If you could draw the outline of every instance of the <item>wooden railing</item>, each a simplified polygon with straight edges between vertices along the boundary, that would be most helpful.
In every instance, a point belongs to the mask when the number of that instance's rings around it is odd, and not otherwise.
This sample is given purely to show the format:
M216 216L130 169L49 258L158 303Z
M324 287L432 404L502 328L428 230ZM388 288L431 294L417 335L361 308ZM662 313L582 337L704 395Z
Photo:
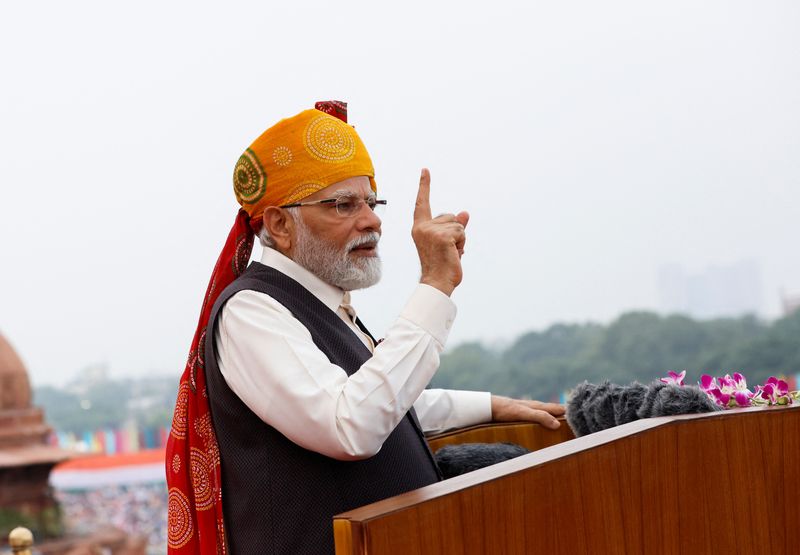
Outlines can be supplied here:
M800 553L795 535L800 521L800 504L796 493L800 482L800 407L739 409L720 413L646 419L541 449L533 453L336 516L333 520L337 555L498 554L610 554Z

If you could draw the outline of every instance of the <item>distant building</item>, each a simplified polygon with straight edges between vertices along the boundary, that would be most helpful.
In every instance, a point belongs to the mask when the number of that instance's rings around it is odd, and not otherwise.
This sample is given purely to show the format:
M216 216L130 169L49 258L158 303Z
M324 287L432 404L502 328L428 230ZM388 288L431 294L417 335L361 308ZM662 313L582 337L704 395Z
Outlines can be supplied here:
M68 382L65 388L69 392L80 395L86 394L93 386L107 382L109 378L109 365L106 363L98 363L89 365L80 370L72 380Z
M787 316L796 312L800 309L800 295L787 295L782 293L781 298L782 301L783 315Z
M63 553L75 554L100 553L111 555L146 555L146 531L139 529L127 532L110 525L111 510L106 510L92 527L63 531L62 512L49 481L51 470L57 463L74 459L76 453L49 445L50 428L45 419L43 410L32 405L32 394L27 371L18 355L1 333L0 335L0 518L0 536L7 538L9 530L21 524L32 529L37 540L36 553L50 554ZM127 511L139 514L164 515L167 510L156 503L161 499L166 500L166 493L162 487L163 495L150 497ZM117 508L127 509L132 504L119 493L112 496ZM91 511L90 507L83 510L84 515ZM163 461L159 467L163 477Z
M44 410L32 405L32 394L27 371L18 355L2 334L0 334L0 518L0 536L6 538L10 530L18 525L26 524L40 538L58 535L60 526L57 503L48 484L49 472L57 463L68 460L75 454L49 445L48 440L51 430L45 421Z
M661 267L658 274L658 285L661 311L669 313L681 313L698 318L733 317L745 314L757 314L762 312L762 285L758 264L753 260L744 260L729 265L721 266L712 266L699 273L688 273L679 265L666 265Z

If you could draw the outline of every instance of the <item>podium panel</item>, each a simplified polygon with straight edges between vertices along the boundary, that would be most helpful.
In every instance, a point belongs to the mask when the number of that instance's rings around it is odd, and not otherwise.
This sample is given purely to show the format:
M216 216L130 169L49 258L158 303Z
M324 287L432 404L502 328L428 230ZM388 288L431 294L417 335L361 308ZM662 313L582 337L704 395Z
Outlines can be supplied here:
M335 516L336 555L445 554L483 555L504 554L610 554L798 553L796 531L800 523L800 506L796 492L800 484L800 407L738 409L718 413L657 418L642 420L548 447L530 454Z

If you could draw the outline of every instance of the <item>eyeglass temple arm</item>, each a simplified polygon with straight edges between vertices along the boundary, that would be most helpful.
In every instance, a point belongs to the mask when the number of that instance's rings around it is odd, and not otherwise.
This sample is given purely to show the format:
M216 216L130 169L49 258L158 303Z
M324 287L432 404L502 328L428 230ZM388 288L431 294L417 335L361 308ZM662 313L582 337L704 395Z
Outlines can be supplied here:
M319 204L324 204L335 203L338 199L322 199L322 200L306 202L297 202L279 206L279 208L287 208L305 206Z
M339 199L322 199L322 200L307 202L297 202L279 206L279 208L287 208L305 206L317 204L334 203ZM383 199L376 199L375 202L376 205L387 205L387 200Z

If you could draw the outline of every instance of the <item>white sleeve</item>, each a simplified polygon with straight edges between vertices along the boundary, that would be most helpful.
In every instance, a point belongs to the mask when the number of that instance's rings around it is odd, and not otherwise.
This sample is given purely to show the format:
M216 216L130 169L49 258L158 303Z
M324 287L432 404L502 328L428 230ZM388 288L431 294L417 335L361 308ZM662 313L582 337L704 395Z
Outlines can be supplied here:
M242 291L233 296L223 308L215 334L219 368L228 385L255 414L300 446L340 460L356 460L374 455L420 395L438 368L440 357L457 309L448 296L429 286L420 284L372 356L349 378L343 369L331 363L312 341L310 333L284 306L267 295L252 291Z
M424 432L436 432L448 429L465 427L491 421L491 394L487 392L466 391L441 389L425 389L414 404L415 410Z

